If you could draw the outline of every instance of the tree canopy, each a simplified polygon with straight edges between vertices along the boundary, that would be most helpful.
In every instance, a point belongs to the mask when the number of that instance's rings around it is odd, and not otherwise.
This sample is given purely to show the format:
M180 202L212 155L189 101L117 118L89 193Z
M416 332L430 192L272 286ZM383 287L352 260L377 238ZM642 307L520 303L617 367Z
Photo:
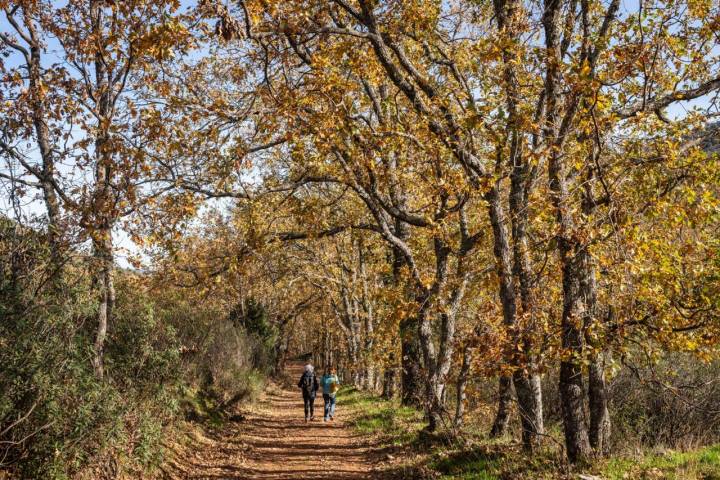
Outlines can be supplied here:
M355 384L424 409L429 432L462 426L469 382L485 377L497 382L497 410L492 435L505 433L516 396L524 448L530 453L543 441L548 408L560 411L567 459L577 463L607 452L612 431L607 386L620 370L656 362L673 352L689 353L706 363L717 358L720 341L720 243L720 124L716 123L720 85L720 6L716 1L519 0L270 0L208 1L4 0L0 39L1 179L9 215L47 237L50 284L59 289L82 268L88 269L93 321L90 362L98 379L114 375L105 361L108 332L114 331L118 249L133 244L133 274L148 290L215 307L267 345L268 356L258 360L279 373L288 355L312 352L325 364L340 365ZM553 378L559 398L543 398L542 384Z

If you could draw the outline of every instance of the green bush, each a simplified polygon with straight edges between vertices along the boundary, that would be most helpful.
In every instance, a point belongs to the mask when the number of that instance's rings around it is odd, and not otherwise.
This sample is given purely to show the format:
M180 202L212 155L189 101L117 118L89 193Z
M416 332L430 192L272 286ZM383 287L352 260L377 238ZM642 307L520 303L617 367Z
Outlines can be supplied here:
M59 296L39 297L17 312L23 313L5 317L0 329L3 346L0 350L0 386L4 393L0 409L2 431L27 414L26 418L8 431L2 438L10 447L4 452L5 464L23 478L63 478L72 476L92 463L114 470L116 461L115 452L134 442L137 435L142 439L149 430L155 432L173 416L173 403L166 401L174 387L177 349L172 338L172 332L164 331L152 322L152 310L125 316L125 296L122 288L107 350L108 380L101 383L94 375L90 360L91 350L88 324L92 324L94 308L87 285L66 293L62 302ZM154 458L150 446L158 442L141 441L136 461L144 463ZM135 417L146 416L144 421L134 422Z
M115 275L117 296L105 346L105 378L98 381L91 364L98 301L88 265L80 260L66 263L61 276L53 277L49 251L41 234L0 218L0 418L0 471L18 478L112 478L123 472L130 475L157 466L162 458L162 441L166 427L183 417L183 400L191 394L204 397L211 410L224 406L232 399L253 395L261 388L263 375L253 360L267 354L265 342L257 343L242 325L235 325L217 304L196 305L178 288L155 291L145 285L147 278L137 273L118 270Z

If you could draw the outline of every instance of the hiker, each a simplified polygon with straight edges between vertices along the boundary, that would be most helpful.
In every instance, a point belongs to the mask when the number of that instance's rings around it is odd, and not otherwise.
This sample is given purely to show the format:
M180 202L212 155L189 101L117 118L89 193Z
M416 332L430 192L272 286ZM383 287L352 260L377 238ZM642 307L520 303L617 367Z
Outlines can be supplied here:
M340 384L334 367L329 367L326 371L321 380L321 383L323 388L324 410L324 417L323 421L334 420L336 400L336 394L339 388Z
M304 371L298 383L298 387L301 388L304 402L305 422L312 421L314 418L314 403L317 391L319 388L318 381L314 371L314 367L308 362L304 367Z

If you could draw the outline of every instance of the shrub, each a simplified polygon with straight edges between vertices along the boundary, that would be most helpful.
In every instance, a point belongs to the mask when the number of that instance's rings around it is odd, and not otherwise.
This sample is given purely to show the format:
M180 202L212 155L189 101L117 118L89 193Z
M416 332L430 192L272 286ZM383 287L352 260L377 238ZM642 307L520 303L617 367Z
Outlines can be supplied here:
M105 380L97 380L91 362L97 307L96 295L86 264L80 261L67 262L60 276L53 277L49 250L40 233L0 218L0 392L0 470L20 478L79 479L113 478L121 472L139 472L158 464L162 457L161 443L165 427L180 418L182 400L190 391L209 399L211 408L228 408L233 400L257 393L263 382L253 359L264 354L266 346L247 334L243 326L234 324L218 302L201 305L193 304L186 292L176 289L150 290L146 285L148 277L138 273L119 270L115 274L117 295L105 347Z

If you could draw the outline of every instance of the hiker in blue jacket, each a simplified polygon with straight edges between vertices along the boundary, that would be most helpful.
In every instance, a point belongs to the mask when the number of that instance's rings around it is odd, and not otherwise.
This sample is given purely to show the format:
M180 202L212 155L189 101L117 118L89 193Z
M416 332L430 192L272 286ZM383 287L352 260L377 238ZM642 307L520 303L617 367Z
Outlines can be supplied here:
M321 379L321 383L323 388L324 410L324 420L322 421L334 420L336 400L336 393L339 388L340 384L334 367L329 367Z
M312 421L314 418L314 403L317 391L319 387L317 378L314 372L314 368L309 362L305 367L302 375L298 383L298 387L301 388L304 402L305 422Z

